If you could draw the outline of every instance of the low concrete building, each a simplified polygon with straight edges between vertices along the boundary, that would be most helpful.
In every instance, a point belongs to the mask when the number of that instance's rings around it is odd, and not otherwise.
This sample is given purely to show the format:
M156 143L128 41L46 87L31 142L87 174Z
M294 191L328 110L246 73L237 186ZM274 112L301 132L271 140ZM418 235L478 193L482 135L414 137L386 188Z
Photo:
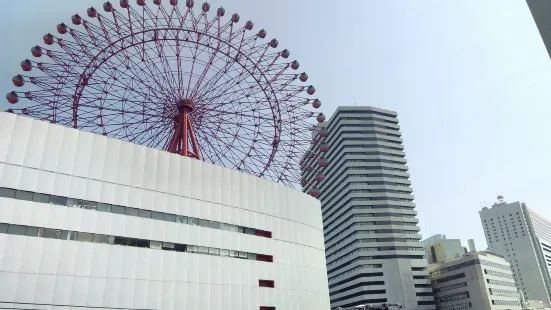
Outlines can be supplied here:
M472 309L477 310L522 310L520 299L510 265L503 257L493 253L485 251L481 252L464 254L463 257L450 262L429 267L431 281L435 295L435 299L438 310Z
M457 259L462 257L465 252L466 252L461 243L461 240L457 239L448 239L444 238L430 243L424 242L425 248L426 248L427 260L429 264L444 263Z

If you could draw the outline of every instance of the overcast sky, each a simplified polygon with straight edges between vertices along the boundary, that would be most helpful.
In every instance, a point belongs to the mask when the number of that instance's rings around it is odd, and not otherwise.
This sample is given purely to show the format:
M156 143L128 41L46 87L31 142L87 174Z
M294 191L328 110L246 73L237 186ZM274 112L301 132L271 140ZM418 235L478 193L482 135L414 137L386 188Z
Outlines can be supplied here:
M288 48L310 77L323 104L322 109L330 116L338 105L353 105L355 96L358 105L372 105L397 111L400 119L423 236L439 233L447 234L449 238L476 239L480 249L486 245L478 213L482 205L491 206L499 192L509 202L522 201L551 220L551 137L551 63L525 1L519 0L369 0L343 1L295 0L262 1L255 0L210 1L213 8L223 5L228 13L238 12L244 21L251 19L258 28L266 28L269 38L277 37L281 48ZM55 25L61 21L69 24L72 13L84 14L89 6L101 7L103 0L5 1L0 12L0 92L3 96L12 89L11 77L20 72L19 61L30 57L30 47L41 43L44 33L55 32ZM0 108L4 110L9 106L2 98Z

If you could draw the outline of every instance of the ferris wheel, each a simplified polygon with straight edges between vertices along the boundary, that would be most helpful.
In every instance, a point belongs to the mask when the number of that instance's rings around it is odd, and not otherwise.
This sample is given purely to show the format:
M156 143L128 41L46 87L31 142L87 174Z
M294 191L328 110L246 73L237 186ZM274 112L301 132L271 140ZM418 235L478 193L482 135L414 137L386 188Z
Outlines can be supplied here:
M204 3L195 11L193 0L185 0L185 7L179 8L177 0L166 1L165 6L159 1L137 0L134 6L127 0L120 0L119 6L106 2L100 10L89 8L85 18L77 14L72 16L70 24L60 23L55 32L44 34L43 44L31 48L32 57L21 62L22 73L15 76L11 82L21 90L9 92L5 98L15 106L7 112L27 115L34 118L168 151L245 172L289 185L298 184L301 179L301 163L307 153L312 157L312 145L324 143L311 137L316 121L320 123L326 119L323 113L314 112L321 106L320 100L314 97L315 87L307 84L308 74L299 71L300 63L291 59L288 49L280 49L277 39L268 40L266 30L256 30L252 21L242 22L239 14L233 14L224 22L226 11L221 6L212 15L210 4ZM320 193L312 183L310 193L316 196ZM320 152L314 156L324 160Z

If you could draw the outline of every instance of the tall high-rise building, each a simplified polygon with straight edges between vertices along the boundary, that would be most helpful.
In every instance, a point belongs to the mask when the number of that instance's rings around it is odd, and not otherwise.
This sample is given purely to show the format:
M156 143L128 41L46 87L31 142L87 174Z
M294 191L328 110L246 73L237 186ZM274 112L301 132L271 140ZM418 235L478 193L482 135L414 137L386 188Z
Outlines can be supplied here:
M385 302L399 304L411 309L435 309L433 293L429 279L418 223L405 154L396 112L370 107L339 107L330 120L322 124L328 134L325 140L330 147L325 156L329 163L324 170L325 179L320 185L323 220L331 307L345 307ZM314 180L314 173L306 170L303 177L311 184ZM306 159L305 168L314 165L313 159ZM319 130L313 132L314 140L318 139Z
M524 298L528 300L540 300L550 304L551 288L551 222L539 215L522 203L517 202L511 203L501 201L490 208L485 207L479 212L484 229L489 251L503 255L510 262L517 287L522 293Z
M551 0L526 0L534 19L547 50L551 57Z

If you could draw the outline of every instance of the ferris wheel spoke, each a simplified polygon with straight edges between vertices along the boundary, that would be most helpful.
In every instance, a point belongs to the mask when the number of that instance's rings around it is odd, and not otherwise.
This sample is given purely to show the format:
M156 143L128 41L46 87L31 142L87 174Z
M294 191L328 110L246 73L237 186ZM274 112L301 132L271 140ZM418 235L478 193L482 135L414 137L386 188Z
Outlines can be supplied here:
M125 81L127 82L137 80L140 84L141 87L145 86L149 91L153 91L153 95L160 101L162 101L164 97L159 97L158 92L162 93L166 97L168 91L164 90L159 83L153 83L153 85L160 88L154 88L148 83L139 76L138 73L133 70L117 70L117 71L105 74L110 75L116 81L111 84L115 87L120 87L119 91L120 90L124 89L125 91L128 90L128 84L122 83ZM130 90L138 94L144 94L139 87L134 87ZM141 71L141 73L148 76L147 72ZM119 74L120 75L116 75L115 72ZM130 76L129 72L132 74Z

